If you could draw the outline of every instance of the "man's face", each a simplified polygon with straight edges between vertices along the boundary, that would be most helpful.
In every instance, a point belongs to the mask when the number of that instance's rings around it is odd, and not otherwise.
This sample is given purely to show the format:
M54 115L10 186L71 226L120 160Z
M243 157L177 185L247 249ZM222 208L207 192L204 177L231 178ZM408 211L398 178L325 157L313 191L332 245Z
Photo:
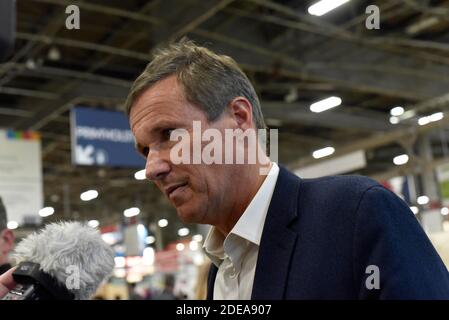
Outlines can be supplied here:
M233 124L231 117L224 115L212 123L208 121L206 115L199 109L187 101L184 97L182 86L179 85L174 75L160 81L144 92L136 101L130 113L130 126L135 138L138 150L146 157L146 175L148 179L152 180L176 208L180 219L185 222L214 224L219 218L219 212L229 206L234 175L230 171L228 165L184 164L174 165L170 159L170 150L179 141L170 141L170 134L176 129L186 129L193 140L193 121L201 121L201 131L212 127L219 130L223 133L225 128L232 128Z

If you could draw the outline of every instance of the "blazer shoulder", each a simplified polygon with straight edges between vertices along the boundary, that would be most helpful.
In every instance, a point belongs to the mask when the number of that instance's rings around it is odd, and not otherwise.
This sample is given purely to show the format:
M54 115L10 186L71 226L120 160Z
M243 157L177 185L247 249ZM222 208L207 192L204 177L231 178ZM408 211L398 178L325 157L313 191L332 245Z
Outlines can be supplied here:
M358 175L335 175L312 179L302 179L302 183L305 188L318 189L327 191L354 192L363 192L373 187L383 187L380 183L370 178L364 176Z

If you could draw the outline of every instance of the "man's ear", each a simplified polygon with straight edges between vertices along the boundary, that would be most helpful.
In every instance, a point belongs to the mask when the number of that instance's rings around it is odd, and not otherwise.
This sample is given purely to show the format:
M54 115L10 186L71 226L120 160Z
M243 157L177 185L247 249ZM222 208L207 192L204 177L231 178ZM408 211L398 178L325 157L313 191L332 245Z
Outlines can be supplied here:
M1 249L7 252L8 253L13 249L14 245L15 237L13 232L9 229L5 229L0 234L2 238L4 247Z
M246 98L242 97L235 97L230 103L228 108L231 115L235 121L238 127L244 131L245 130L253 127L252 110L252 106L250 102Z

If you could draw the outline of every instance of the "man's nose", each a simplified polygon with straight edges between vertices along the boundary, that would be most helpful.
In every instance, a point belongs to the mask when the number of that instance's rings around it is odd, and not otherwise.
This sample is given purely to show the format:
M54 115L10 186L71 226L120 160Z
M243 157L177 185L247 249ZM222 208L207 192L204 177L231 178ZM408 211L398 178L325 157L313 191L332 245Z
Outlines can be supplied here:
M160 151L150 151L147 156L146 169L146 175L147 179L154 181L155 180L160 180L164 178L168 174L170 170L170 165L168 161L162 157Z

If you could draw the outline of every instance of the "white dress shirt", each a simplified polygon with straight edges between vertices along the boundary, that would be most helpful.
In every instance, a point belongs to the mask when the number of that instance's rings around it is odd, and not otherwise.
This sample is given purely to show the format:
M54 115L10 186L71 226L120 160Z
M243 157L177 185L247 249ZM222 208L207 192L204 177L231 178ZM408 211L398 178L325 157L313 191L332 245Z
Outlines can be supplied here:
M263 183L250 203L240 218L227 236L223 235L216 227L211 227L205 241L203 248L213 263L217 266L218 270L215 281L213 296L214 300L222 300L226 299L241 300L247 300L251 299L252 290L254 279L260 242L266 217L278 176L279 172L279 168L276 163L272 163L270 170Z

